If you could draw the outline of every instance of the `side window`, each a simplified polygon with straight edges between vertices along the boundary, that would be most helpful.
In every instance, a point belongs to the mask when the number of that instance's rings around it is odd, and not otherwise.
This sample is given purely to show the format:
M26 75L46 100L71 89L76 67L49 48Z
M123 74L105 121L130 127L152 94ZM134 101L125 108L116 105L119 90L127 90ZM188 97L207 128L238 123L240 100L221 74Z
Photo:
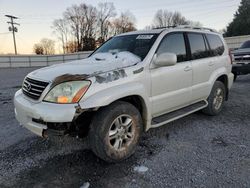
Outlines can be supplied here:
M204 58L205 58L209 56L209 52L207 50L204 39L202 34L196 33L188 33L188 37L190 45L192 57L193 60Z
M177 33L168 35L165 38L164 37L157 51L157 55L168 52L171 53L175 53L177 56L177 62L180 62L187 61L187 56L186 51L185 42L184 38L183 33Z
M208 40L211 50L211 56L219 56L223 54L225 49L224 48L223 42L221 40L219 36L211 34L206 34L206 36Z

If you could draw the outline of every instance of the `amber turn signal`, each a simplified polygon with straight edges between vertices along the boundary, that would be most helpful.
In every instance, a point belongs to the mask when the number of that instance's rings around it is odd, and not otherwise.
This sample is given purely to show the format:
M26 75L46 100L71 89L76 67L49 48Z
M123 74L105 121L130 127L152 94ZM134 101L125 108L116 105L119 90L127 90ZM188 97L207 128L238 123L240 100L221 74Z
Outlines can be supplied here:
M72 100L72 103L77 103L80 99L86 92L88 89L89 85L87 85L85 86L78 91Z

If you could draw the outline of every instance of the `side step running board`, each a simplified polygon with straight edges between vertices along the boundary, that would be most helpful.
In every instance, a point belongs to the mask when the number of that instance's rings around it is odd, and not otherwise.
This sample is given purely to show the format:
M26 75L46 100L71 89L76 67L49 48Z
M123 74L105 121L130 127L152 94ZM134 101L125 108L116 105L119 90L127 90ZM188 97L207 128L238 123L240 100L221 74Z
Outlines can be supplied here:
M193 113L202 109L208 106L208 102L204 100L193 104L189 106L183 108L166 114L153 118L151 124L151 128L155 128L163 125L178 119Z

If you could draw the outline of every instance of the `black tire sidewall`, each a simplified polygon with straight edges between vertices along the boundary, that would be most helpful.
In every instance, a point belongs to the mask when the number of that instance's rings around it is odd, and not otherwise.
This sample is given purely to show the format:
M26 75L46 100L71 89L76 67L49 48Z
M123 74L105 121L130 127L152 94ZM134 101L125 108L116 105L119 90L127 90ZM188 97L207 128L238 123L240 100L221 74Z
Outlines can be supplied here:
M133 154L139 141L141 135L142 129L142 121L141 116L139 112L132 104L125 102L119 102L114 103L109 106L105 107L99 111L97 113L92 122L90 129L90 133L89 137L92 149L95 154L99 157L106 161L111 162L118 162L123 160L127 158ZM124 114L128 114L127 115L131 116L134 123L135 129L135 134L131 143L125 150L119 151L114 150L111 146L109 142L109 137L108 135L110 127L113 121L119 116Z

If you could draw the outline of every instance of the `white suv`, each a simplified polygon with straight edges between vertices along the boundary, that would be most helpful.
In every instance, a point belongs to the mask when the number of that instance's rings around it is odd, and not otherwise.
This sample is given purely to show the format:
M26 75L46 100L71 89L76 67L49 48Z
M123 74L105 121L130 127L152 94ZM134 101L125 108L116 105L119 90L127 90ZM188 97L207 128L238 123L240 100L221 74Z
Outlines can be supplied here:
M41 136L46 137L55 135L60 136L68 135L88 138L91 148L96 155L109 162L121 161L134 153L142 131L147 131L151 128L155 128L200 110L209 115L217 115L222 109L224 101L228 99L229 90L233 82L231 58L226 45L221 35L210 29L202 28L194 28L187 26L179 26L174 28L165 28L146 31L139 31L122 34L112 38L95 51L87 58L79 61L51 66L34 71L27 75L23 82L22 89L16 92L14 100L16 119L24 126L31 131Z

